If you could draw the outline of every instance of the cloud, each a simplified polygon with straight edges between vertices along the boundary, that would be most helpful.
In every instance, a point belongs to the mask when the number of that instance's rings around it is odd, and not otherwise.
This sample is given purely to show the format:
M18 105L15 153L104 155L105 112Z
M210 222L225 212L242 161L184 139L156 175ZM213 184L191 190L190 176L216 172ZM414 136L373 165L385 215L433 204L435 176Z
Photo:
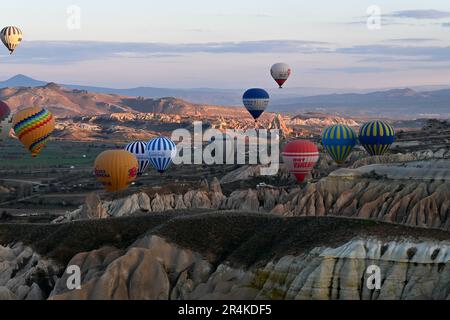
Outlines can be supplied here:
M274 16L270 14L262 13L254 13L244 14L226 13L218 13L214 15L218 17L232 17L251 18L273 18Z
M378 73L387 71L390 69L379 67L340 67L336 68L319 68L313 69L313 71L324 72L336 72L353 74L370 73Z
M388 16L398 18L423 19L431 19L429 20L439 19L450 18L450 12L430 9L428 10L409 10L395 11L387 15Z
M381 26L427 26L440 25L444 27L450 26L450 22L438 23L435 21L438 20L446 19L450 18L450 11L443 11L431 9L427 10L407 10L395 11L388 13L381 13ZM359 17L355 17L353 21L344 22L344 24L351 25L365 25L367 22L368 16L361 16Z
M401 38L397 39L387 39L383 41L385 42L404 43L417 43L430 42L441 41L441 40L433 38Z
M391 45L393 46L385 45L362 45L336 49L337 53L345 54L360 55L385 56L386 57L414 58L418 61L450 61L450 47L424 46L399 46Z
M144 58L148 59L157 58L170 58L176 56L199 53L222 54L232 53L237 54L286 53L305 53L330 52L329 44L324 42L293 40L268 40L263 41L226 42L204 43L169 44L161 43L131 43L109 42L67 41L38 41L24 42L9 61L11 63L46 63L50 64L61 63L68 63L81 61L102 59L118 57L127 58Z

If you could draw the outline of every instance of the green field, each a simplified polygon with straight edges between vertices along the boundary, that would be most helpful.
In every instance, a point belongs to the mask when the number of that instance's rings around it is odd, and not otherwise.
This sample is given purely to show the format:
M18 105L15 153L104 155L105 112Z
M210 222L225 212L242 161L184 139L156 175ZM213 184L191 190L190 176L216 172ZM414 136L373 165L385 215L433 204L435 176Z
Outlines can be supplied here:
M50 141L36 158L32 158L30 154L22 145L18 140L11 140L7 142L1 142L0 147L0 170L36 169L57 168L84 167L91 167L93 164L97 155L105 150L120 147L119 145L94 142Z

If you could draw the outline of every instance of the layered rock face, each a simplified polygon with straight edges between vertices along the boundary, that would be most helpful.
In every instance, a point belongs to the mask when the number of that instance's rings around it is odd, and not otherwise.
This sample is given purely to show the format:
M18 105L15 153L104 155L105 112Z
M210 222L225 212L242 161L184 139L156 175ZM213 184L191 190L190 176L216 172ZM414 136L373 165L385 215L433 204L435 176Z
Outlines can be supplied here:
M226 198L222 191L219 181L215 178L209 185L207 182L205 187L198 190L192 190L182 194L155 194L151 196L145 193L138 193L125 198L111 201L102 201L98 195L94 193L88 196L84 205L80 208L64 216L57 218L53 223L60 223L82 219L99 219L111 217L119 217L126 216L137 213L154 212L161 212L177 210L194 209L219 209Z
M417 226L437 228L450 230L450 189L449 162L442 161L431 163L411 163L400 166L381 166L377 165L367 166L356 169L342 169L334 172L317 183L308 185L305 189L291 195L291 199L283 203L278 204L271 212L284 215L309 216L323 216L327 215L366 218Z
M225 196L217 179L212 182L209 187L198 190L191 190L184 194L155 194L150 197L144 193L136 194L126 198L112 201L102 201L95 195L91 195L84 206L80 209L56 220L60 222L89 218L121 217L140 212L169 212L173 210L198 209L240 210L275 214L285 216L339 216L365 218L416 226L429 227L450 230L450 160L435 160L433 161L413 161L400 164L374 164L351 169L340 169L314 183L309 183L301 187L278 188L268 187L233 191L229 196Z
M304 254L296 256L286 256L276 261L272 261L263 266L246 269L233 267L224 262L215 268L199 254L170 243L157 236L147 236L138 241L125 252L110 247L86 253L81 253L73 258L69 265L79 265L82 271L82 286L80 290L69 291L66 286L67 275L60 279L51 294L50 299L227 299L450 299L450 243L443 241L390 241L375 239L354 239L336 248L318 247ZM366 271L370 265L377 265L381 272L381 289L371 291L366 284L369 275Z
M29 247L19 243L14 245L4 247L0 245L0 300L41 300L47 298L64 267L51 260L43 258Z

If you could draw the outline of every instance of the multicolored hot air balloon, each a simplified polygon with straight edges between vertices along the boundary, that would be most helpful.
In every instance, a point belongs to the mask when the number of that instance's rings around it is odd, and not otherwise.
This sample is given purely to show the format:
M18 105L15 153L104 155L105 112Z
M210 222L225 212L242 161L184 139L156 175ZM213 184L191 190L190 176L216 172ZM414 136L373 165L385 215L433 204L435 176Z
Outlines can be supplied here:
M136 157L126 150L109 150L100 154L96 159L94 166L94 174L99 182L101 182L106 190L110 192L114 192L126 189L136 178L138 171L138 163Z
M395 140L395 132L392 126L382 121L372 121L365 124L361 127L359 136L359 140L362 145L370 155L382 155L386 153L389 149L392 144Z
M23 38L23 36L22 31L17 27L13 26L9 26L4 28L0 31L0 37L3 43L7 48L10 52L11 55L17 47L21 42Z
M350 154L354 147L357 143L357 136L353 129L345 125L337 124L339 125L333 125L328 127L324 130L322 138L322 142L327 152L333 159L339 165L343 164Z
M288 169L296 178L299 183L303 182L305 178L312 170L318 161L319 157L319 152L317 146L313 143L309 141L305 140L295 140L286 145L282 153L283 160Z
M125 150L135 155L138 161L139 167L138 172L138 176L141 176L145 171L148 167L150 162L147 153L147 143L142 141L137 141L129 144L125 147Z
M281 89L290 76L292 72L290 66L285 63L275 63L271 68L271 74L272 76L279 86L280 90Z
M22 143L31 153L33 157L36 157L47 143L55 128L55 119L51 112L46 109L38 107L30 107L17 112L13 118L13 126L15 134Z
M270 98L269 94L265 90L258 88L254 88L246 91L243 96L243 103L246 108L255 120L256 121L264 112L269 104Z
M12 127L12 114L10 109L8 105L2 101L0 101L0 141L3 141L7 139L10 133L10 131Z
M158 137L148 142L147 147L148 157L153 167L160 173L164 173L171 165L173 160L176 155L177 148L175 144L171 139L164 137Z

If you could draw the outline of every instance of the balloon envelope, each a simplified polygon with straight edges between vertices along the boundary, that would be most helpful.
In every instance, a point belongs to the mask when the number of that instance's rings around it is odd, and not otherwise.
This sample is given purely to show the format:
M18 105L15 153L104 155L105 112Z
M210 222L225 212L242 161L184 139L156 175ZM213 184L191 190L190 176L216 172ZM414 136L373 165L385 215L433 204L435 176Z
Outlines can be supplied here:
M277 63L272 66L271 70L271 74L272 76L279 86L281 88L291 75L292 71L289 65L285 63Z
M258 88L254 88L246 91L243 96L243 103L246 108L256 121L264 112L269 104L270 98L269 94L265 90Z
M148 156L149 160L152 165L158 172L163 173L171 166L173 160L176 155L177 148L174 142L168 138L164 137L158 137L148 142L147 147Z
M359 140L362 145L370 155L382 155L386 153L389 149L392 144L395 140L395 132L392 126L382 121L372 121L367 123L366 123L361 127L359 136Z
M22 31L17 27L13 26L9 26L4 28L0 31L0 37L3 43L7 48L10 51L11 55L20 43L22 41L23 37Z
M46 109L38 107L30 107L17 112L13 118L13 126L14 132L17 137L22 143L31 153L33 157L36 157L47 143L55 128L55 120L51 112Z
M336 163L340 164L344 163L350 154L357 142L357 136L353 129L345 125L337 124L339 125L333 125L326 128L325 129L322 136L322 142L327 152L333 159Z
M319 158L319 152L317 146L313 143L309 141L305 140L295 140L286 145L283 150L282 154L283 160L285 164L288 169L296 178L298 182L303 182L305 178L312 170L316 164Z
M99 182L101 182L105 189L110 192L120 191L126 189L136 178L138 170L138 163L136 157L126 150L109 150L100 154L96 159L94 167L94 174Z
M0 101L0 141L6 140L8 137L10 133L10 131L12 127L12 114L10 109L8 105L2 101Z
M149 165L149 161L147 153L147 143L142 141L138 141L128 144L125 148L125 150L133 154L134 154L137 159L139 166L138 172L138 176L142 175L148 167Z

